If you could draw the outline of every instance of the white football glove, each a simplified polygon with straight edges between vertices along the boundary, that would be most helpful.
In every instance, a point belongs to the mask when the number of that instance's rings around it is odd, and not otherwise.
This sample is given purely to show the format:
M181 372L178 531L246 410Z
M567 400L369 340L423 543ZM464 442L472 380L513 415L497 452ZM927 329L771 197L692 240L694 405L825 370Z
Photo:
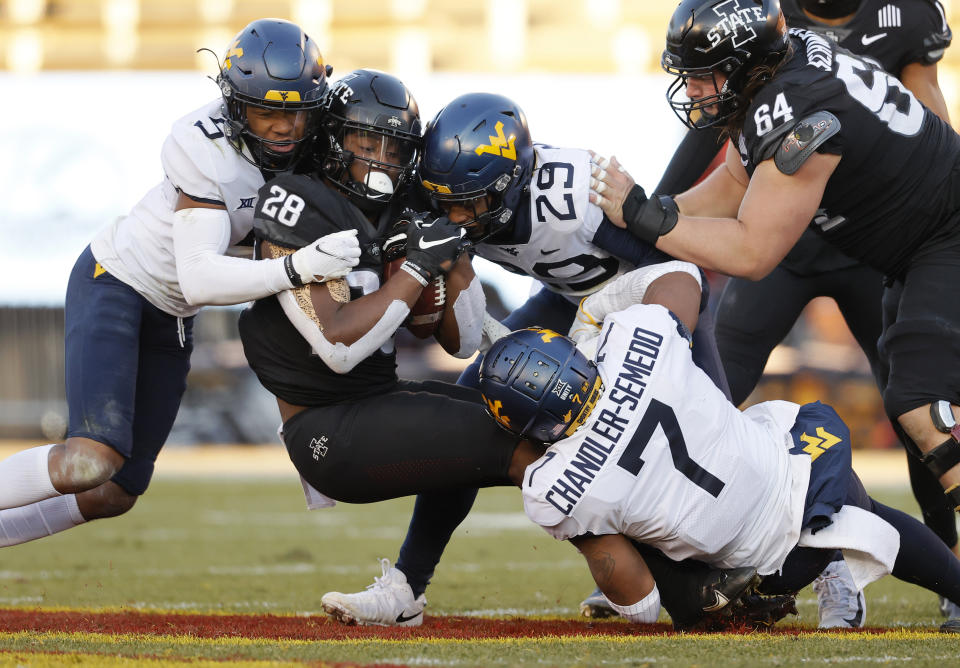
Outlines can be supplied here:
M311 244L294 252L291 257L292 266L304 284L315 282L321 282L344 277L358 264L361 253L357 237L357 230L353 229L327 235L320 238Z
M589 312L592 310L589 303L594 295L591 295L581 300L573 323L569 331L567 336L579 344L586 339L600 335L603 320L599 321Z
M485 353L496 341L510 334L510 330L499 321L491 316L488 312L484 312L482 331L482 337L479 349L481 353Z

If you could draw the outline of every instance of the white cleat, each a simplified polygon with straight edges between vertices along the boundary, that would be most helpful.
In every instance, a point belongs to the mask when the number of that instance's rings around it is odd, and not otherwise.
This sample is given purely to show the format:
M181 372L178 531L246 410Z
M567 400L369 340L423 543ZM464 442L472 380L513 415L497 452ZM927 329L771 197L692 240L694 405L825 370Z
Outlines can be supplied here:
M423 615L426 599L423 594L415 598L404 574L396 568L392 567L388 559L381 559L382 576L374 579L374 583L368 586L365 591L351 594L336 592L326 593L321 600L323 610L342 623L349 625L410 626L420 626L423 622Z
M819 616L819 629L835 628L859 628L865 624L865 599L862 590L857 589L844 560L832 561L813 582L813 589L817 596Z
M942 616L951 619L960 618L960 606L948 599L940 595L939 600L939 609Z

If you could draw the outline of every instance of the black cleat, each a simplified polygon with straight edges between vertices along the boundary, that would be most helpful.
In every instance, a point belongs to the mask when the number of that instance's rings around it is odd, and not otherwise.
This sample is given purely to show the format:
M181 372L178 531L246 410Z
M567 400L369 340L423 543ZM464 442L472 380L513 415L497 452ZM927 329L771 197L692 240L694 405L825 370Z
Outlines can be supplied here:
M705 580L700 587L699 603L702 611L707 614L720 612L729 606L729 604L752 592L759 583L761 579L755 568L748 567L729 569L714 569L708 572Z
M953 634L960 633L960 617L954 617L943 622L939 628L940 633L949 633Z
M742 597L720 612L705 615L697 623L677 629L685 631L714 632L728 631L738 632L767 630L788 614L798 614L794 595L762 595L751 593Z

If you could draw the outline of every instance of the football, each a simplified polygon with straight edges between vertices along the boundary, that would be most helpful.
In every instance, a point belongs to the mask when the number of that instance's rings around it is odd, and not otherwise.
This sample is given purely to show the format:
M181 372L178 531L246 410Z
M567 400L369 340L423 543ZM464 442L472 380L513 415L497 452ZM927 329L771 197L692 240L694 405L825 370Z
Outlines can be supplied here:
M446 302L446 293L445 280L443 276L439 276L434 279L423 289L419 298L411 308L411 312L404 324L407 329L415 336L422 339L426 339L433 335L440 322ZM399 271L405 257L401 256L392 260L384 265L383 279L384 283L395 273Z

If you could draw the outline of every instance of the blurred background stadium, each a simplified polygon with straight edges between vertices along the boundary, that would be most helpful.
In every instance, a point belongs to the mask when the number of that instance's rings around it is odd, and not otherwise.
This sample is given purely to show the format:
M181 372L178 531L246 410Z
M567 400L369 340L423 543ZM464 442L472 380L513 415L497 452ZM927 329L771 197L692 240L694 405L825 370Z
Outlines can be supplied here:
M101 226L124 213L162 177L158 152L173 120L219 94L207 76L216 74L217 62L204 46L221 56L231 37L252 19L275 16L297 21L320 45L336 76L362 66L396 73L412 88L426 120L452 97L473 90L491 90L513 97L526 109L535 140L617 154L643 186L653 187L684 130L662 99L669 79L658 68L661 40L675 0L69 0L0 0L0 84L5 93L0 110L0 219L4 236L0 263L0 438L58 440L66 427L63 388L63 294L74 259ZM819 398L833 403L852 427L857 447L889 448L895 445L866 363L831 300L813 302L785 342L774 352L761 385L749 401L785 397L801 403ZM188 390L170 444L272 442L278 417L274 402L248 370L236 335L237 308L206 308L196 319L196 347ZM401 375L454 379L462 364L401 333ZM524 301L532 285L485 264L481 270L495 316ZM940 65L941 84L953 117L957 117L960 46L953 47ZM942 0L954 24L953 0ZM719 293L723 278L713 277L714 295Z

